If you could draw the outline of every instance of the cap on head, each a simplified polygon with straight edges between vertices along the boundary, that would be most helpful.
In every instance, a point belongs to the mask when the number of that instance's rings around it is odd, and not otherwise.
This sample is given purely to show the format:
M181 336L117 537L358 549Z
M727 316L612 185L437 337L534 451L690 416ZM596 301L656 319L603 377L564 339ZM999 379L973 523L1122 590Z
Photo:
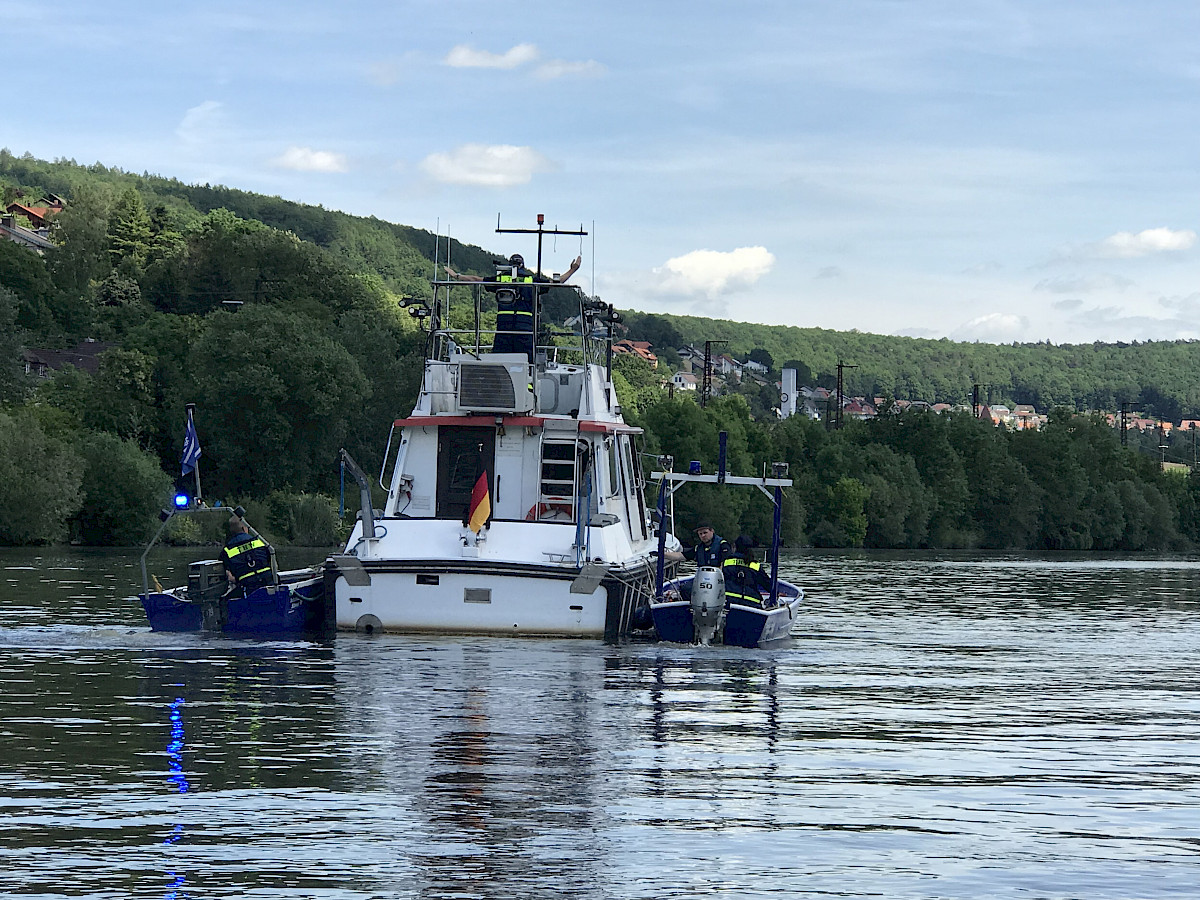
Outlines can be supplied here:
M706 521L701 521L694 526L694 532L698 532L702 530L706 530L713 531L714 529L711 523Z
M509 259L509 263L514 266L523 266L524 262L523 257L519 254L512 254Z
M754 547L756 543L754 539L747 535L739 535L735 541L735 546L740 550L746 550Z

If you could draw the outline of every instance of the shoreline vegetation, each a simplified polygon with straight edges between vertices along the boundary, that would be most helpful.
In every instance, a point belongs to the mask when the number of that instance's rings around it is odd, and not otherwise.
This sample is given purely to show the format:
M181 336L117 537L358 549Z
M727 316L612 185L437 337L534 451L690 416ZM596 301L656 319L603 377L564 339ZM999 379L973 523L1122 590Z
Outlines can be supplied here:
M264 536L281 545L336 545L350 524L339 520L338 449L345 446L368 471L378 470L390 423L411 408L420 377L425 337L398 301L428 295L436 237L425 231L225 188L12 154L0 150L0 186L6 210L62 200L44 230L49 249L0 239L0 545L130 546L144 543L158 527L179 473L187 404L194 403L205 498L243 507ZM644 453L673 456L677 470L696 460L713 472L718 431L728 432L729 471L752 476L774 461L787 462L796 486L785 495L784 542L791 547L1117 551L1188 550L1200 543L1200 481L1188 471L1163 471L1195 454L1194 435L1133 434L1128 448L1101 411L1125 408L1177 422L1200 412L1200 344L1186 341L1069 346L965 344L623 311L627 338L651 344L663 370L634 354L616 357L614 381L628 420L645 430ZM858 365L847 376L846 394L964 404L976 385L987 385L990 401L1033 405L1048 418L1043 428L1012 432L962 412L893 411L834 430L803 416L777 420L779 369L798 368L803 383L828 384L840 361ZM762 363L766 377L727 384L702 409L691 392L672 393L666 384L679 347L721 339L730 353ZM675 499L680 530L705 517L729 538L744 532L764 542L772 530L766 499L717 491L691 496L685 489ZM489 273L493 253L454 242L454 260L466 272ZM184 544L221 540L204 525L173 521L170 540ZM83 346L96 350L73 365L37 366L38 355ZM566 319L569 298L549 294L546 318ZM8 212L15 226L36 232L38 222Z

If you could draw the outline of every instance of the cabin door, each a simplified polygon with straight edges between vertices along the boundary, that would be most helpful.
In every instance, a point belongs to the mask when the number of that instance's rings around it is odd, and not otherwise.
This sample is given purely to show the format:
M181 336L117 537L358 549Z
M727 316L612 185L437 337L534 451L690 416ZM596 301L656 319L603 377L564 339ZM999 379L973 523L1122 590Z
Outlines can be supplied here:
M491 427L451 427L443 426L439 429L438 448L436 505L435 514L437 518L462 520L466 518L474 487L482 471L487 473L490 497L495 495L495 429Z

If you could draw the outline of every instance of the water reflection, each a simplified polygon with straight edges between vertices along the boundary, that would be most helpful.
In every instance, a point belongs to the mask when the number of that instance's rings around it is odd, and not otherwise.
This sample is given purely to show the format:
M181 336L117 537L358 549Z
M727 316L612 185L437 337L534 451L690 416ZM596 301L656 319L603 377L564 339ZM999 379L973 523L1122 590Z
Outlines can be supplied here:
M7 612L0 639L0 889L23 895L61 896L67 866L73 891L96 896L509 897L883 896L891 898L1192 897L1200 837L1200 604L1196 561L808 554L786 560L785 576L804 584L810 598L793 643L771 651L540 641L340 636L329 645L151 634L118 585L136 569L109 580L96 559L60 554L47 569L0 554Z
M183 698L176 698L169 707L169 716L171 724L170 740L166 749L168 762L169 778L180 794L186 793L189 786L183 770L184 732L182 709L184 702ZM168 870L167 875L170 880L165 897L169 900L188 895L180 892L187 880L185 874ZM184 835L184 826L180 821L173 825L170 835L162 842L168 846L177 843Z

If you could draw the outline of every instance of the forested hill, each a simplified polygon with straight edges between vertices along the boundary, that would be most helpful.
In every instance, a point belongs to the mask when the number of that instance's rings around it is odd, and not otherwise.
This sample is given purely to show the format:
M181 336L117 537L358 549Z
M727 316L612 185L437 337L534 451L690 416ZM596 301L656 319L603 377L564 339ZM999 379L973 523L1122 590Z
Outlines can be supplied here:
M742 360L753 350L765 351L778 369L786 363L798 364L803 381L831 385L838 361L846 363L845 385L851 395L953 403L970 401L973 385L983 385L984 398L996 403L1028 403L1045 412L1060 405L1079 410L1112 411L1129 402L1142 412L1172 421L1200 416L1200 344L1189 341L1073 345L960 343L820 329L763 325L627 310L619 297L605 298L622 310L629 339L649 341L668 364L675 361L674 351L686 344L703 345L704 340L727 340L721 349ZM34 200L42 191L69 198L101 192L113 195L134 187L147 208L169 218L176 232L193 226L217 208L289 233L328 252L351 272L377 274L386 288L397 295L427 296L435 251L435 236L429 231L220 186L185 184L175 179L129 173L101 165L81 166L71 161L47 162L0 151L0 181L6 205L21 194ZM452 257L465 272L489 272L494 253L480 247L453 241Z
M258 221L274 229L289 232L330 252L355 271L376 273L391 290L405 294L427 294L435 250L435 234L426 230L340 212L222 186L184 184L177 180L146 174L139 175L98 164L83 167L72 161L45 162L28 156L16 157L6 150L0 150L0 179L5 207L20 195L28 202L36 202L44 192L69 198L96 192L119 193L131 187L138 191L147 210L161 209L170 217L174 230L184 230L215 209L225 209L242 219ZM493 256L480 247L453 240L450 255L465 272L489 270ZM444 236L440 256L444 260L446 251Z
M50 163L0 152L0 188L6 206L32 225L53 205L49 239L16 228L0 244L0 545L76 540L89 544L138 544L156 532L160 509L180 482L184 426L193 409L206 499L242 504L272 540L336 544L339 449L347 449L368 472L380 472L393 421L411 411L423 365L427 336L397 300L428 295L436 248L430 232L248 193L64 161ZM1111 409L1125 399L1168 419L1197 411L1196 345L1181 343L1071 347L966 344L625 312L626 337L650 341L668 364L655 369L638 355L614 357L614 385L628 420L644 430L644 453L714 465L719 432L726 433L730 471L747 476L781 460L797 479L786 500L786 541L830 546L1135 550L1181 548L1200 543L1200 479L1168 475L1161 463L1195 461L1197 444L1160 431L1123 444L1105 419L1054 409L1044 430L1011 432L965 413L935 414L914 409L832 430L801 415L777 421L778 394L771 382L731 384L702 408L687 391L673 396L664 386L680 346L724 339L729 352L828 383L839 360L847 364L850 392L927 400L965 400L973 384L987 384L989 400ZM763 540L773 524L764 498L718 494L676 500L682 522L708 517L725 534L746 533ZM463 270L491 274L492 252L455 244L452 257ZM456 288L452 320L472 308L470 287ZM77 366L64 366L54 348L70 348ZM204 534L172 532L172 540L205 540ZM483 329L494 326L494 304L484 310ZM566 318L549 294L548 316Z
M847 364L844 375L847 394L954 403L970 401L974 384L983 385L983 399L996 403L1030 403L1043 413L1059 405L1080 411L1115 411L1124 401L1147 413L1174 422L1200 414L1200 342L1186 341L1066 345L1043 343L1003 345L955 342L783 326L773 326L691 317L630 312L624 314L630 337L650 341L657 349L691 344L702 349L704 340L728 340L715 349L743 360L755 349L767 351L777 369L788 363L799 363L802 384L809 370L811 381L831 386L838 361Z

